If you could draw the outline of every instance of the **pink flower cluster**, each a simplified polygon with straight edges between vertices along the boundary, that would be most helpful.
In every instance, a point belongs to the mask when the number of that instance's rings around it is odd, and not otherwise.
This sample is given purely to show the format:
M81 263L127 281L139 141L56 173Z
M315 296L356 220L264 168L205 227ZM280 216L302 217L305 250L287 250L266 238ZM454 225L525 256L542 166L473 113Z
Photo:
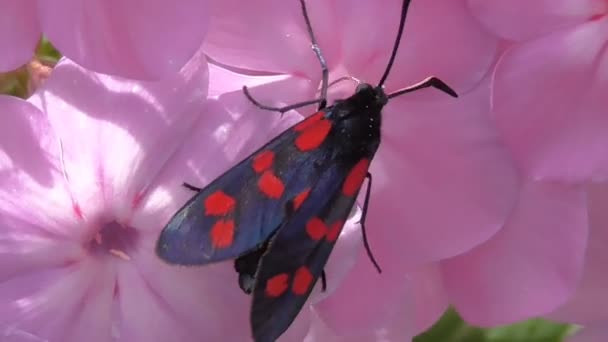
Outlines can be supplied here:
M0 1L0 70L8 71L28 61L42 33L65 55L45 82L28 100L0 95L0 341L94 341L247 341L250 337L248 320L249 298L240 291L231 262L197 268L166 266L153 251L162 226L193 193L180 186L184 181L202 187L265 142L313 111L313 106L281 116L255 108L241 93L244 84L261 103L280 106L314 98L320 84L321 70L312 52L298 1L191 0L177 4L167 1ZM393 92L434 74L460 93L457 100L431 89L392 99L383 112L383 141L371 168L374 179L367 225L371 247L384 272L378 275L364 252L357 215L348 222L326 268L329 286L325 294L317 290L281 341L404 341L429 327L452 304L469 323L490 326L542 316L586 326L577 341L602 341L608 338L608 277L603 269L608 259L608 182L608 97L608 3L604 0L413 0L400 51L385 88ZM385 68L397 28L401 0L308 0L311 22L331 71L331 81L346 75L376 84ZM354 89L348 81L330 87L331 98L347 97Z

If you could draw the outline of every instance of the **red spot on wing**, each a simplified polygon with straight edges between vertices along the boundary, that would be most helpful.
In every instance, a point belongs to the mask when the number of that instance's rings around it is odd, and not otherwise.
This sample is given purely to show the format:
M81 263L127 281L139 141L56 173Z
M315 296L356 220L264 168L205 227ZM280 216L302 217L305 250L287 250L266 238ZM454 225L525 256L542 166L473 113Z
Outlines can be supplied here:
M326 224L320 219L316 217L312 217L306 224L306 231L310 238L316 241L320 240L324 237L328 230Z
M337 239L340 233L345 222L343 221L338 221L334 223L333 223L329 229L326 236L326 240L329 242L335 242Z
M270 297L276 297L280 296L287 290L289 277L287 273L281 273L268 279L265 290L266 294Z
M366 175L369 167L370 161L369 159L361 159L350 171L346 179L343 184L342 191L345 196L354 196L357 192L361 186Z
M293 127L293 130L300 132L305 130L309 127L317 122L322 119L324 115L324 111L320 111L316 113L307 118Z
M253 162L252 166L255 172L257 173L261 173L271 167L274 159L274 155L275 155L273 151L268 150L260 153L253 158Z
M272 171L268 170L263 173L258 182L258 187L261 192L270 198L277 199L281 197L283 193L285 188L283 183Z
M309 187L308 189L306 189L297 195L293 198L293 208L294 210L298 210L302 204L306 199L309 195L311 190Z
M292 288L293 293L297 295L304 295L308 292L313 281L313 276L309 269L305 266L301 266L295 273Z
M219 220L215 223L211 229L210 233L212 246L215 248L224 248L228 247L232 244L234 237L234 233L235 227L234 220L230 219L231 220Z
M317 148L321 145L328 135L331 129L332 125L330 121L325 119L320 119L302 131L299 136L295 140L295 144L297 148L301 151L308 151L313 150Z
M222 191L218 190L207 197L204 202L205 211L205 215L224 216L233 211L236 203L235 199Z

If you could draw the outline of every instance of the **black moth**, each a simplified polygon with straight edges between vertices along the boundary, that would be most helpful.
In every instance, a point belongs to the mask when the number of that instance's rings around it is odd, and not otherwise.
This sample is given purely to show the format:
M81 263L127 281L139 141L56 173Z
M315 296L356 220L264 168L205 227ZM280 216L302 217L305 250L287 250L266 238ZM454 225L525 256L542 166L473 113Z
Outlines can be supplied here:
M282 113L318 102L318 112L285 131L202 189L186 184L187 187L198 192L170 220L159 237L156 250L159 257L170 263L184 265L202 265L234 258L240 287L252 296L250 321L254 340L258 342L275 341L291 324L308 298L319 276L324 280L323 269L364 182L368 179L361 221L365 246L375 266L379 269L369 250L365 230L365 222L372 179L368 169L381 141L381 111L391 98L427 87L434 87L454 97L456 93L441 80L431 77L417 84L387 95L383 88L398 50L410 1L404 0L397 37L385 71L376 87L362 82L351 97L327 106L328 70L312 30L304 1L300 1L313 49L322 67L321 97L317 99L280 108L265 106L254 100L244 86L244 94L257 107Z

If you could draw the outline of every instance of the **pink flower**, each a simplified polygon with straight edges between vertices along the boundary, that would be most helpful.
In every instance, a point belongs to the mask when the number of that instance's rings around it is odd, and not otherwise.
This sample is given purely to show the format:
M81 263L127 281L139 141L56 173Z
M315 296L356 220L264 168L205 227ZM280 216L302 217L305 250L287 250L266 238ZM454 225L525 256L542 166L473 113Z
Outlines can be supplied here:
M608 203L608 183L599 183L589 185L587 199L589 207L588 212L590 223L590 231L585 258L585 265L580 283L574 295L562 306L548 316L552 319L584 325L585 329L572 341L604 341L608 339L608 294L606 290L608 286L608 277L606 273L606 265L608 261L607 249L608 245L608 217L606 210Z
M522 190L505 227L488 241L459 256L443 261L438 265L446 297L470 323L481 325L504 324L551 312L568 301L575 292L581 278L587 245L588 224L585 180L604 178L608 159L605 154L607 120L605 114L606 101L602 94L606 84L604 75L605 47L608 36L606 16L608 9L605 2L564 0L552 3L515 1L483 1L469 0L469 5L479 21L498 37L502 38L506 50L500 59L492 76L492 110L504 141L521 167Z
M515 322L550 313L571 299L580 282L587 249L588 230L586 191L584 186L552 182L535 181L524 178L518 200L504 226L488 240L459 255L411 269L407 275L407 286L392 286L399 281L394 278L385 279L388 284L378 290L384 294L389 293L410 306L410 314L415 318L414 333L420 333L436 321L449 305L453 305L466 321L471 324L490 327ZM338 292L321 304L352 300L361 286L356 279L371 279L373 274L362 271L366 265L357 264L347 277ZM598 290L590 292L596 295L606 282L598 282L589 286ZM376 282L381 281L384 285L385 278L383 273ZM570 317L566 322L578 322Z
M605 179L608 175L608 156L605 152L605 147L608 143L608 118L605 114L608 101L605 95L608 85L608 57L606 48L608 41L608 2L601 0L516 1L506 0L469 0L469 4L478 19L494 34L510 41L512 45L501 58L494 73L493 90L493 111L505 142L513 152L514 157L520 162L525 173L536 179L562 180L578 182L590 179Z
M487 326L510 323L548 313L563 303L573 294L580 279L587 240L587 211L584 188L580 185L525 180L519 199L503 229L488 241L461 255L441 262L440 267L444 286L449 300L467 321L473 324Z
M0 227L0 279L0 336L6 341L109 341L113 335L124 341L165 340L170 336L198 336L187 316L189 307L215 304L192 301L194 293L180 286L187 282L198 284L203 291L214 287L192 271L168 267L159 262L151 251L161 221L170 215L171 205L170 189L165 190L167 171L163 167L181 145L180 137L187 133L198 120L201 100L205 99L207 78L206 65L200 58L182 74L166 79L161 83L128 82L88 72L68 60L58 65L44 87L27 102L9 97L0 97L4 115L0 144ZM181 277L181 283L171 284Z
M232 263L189 268L166 265L155 254L154 247L161 229L171 216L192 193L180 184L185 181L203 186L266 140L301 118L293 113L281 117L254 108L242 95L241 87L244 83L257 92L274 94L288 101L294 101L290 94L309 91L309 82L280 76L242 76L211 65L209 74L205 58L198 55L179 73L156 83L134 82L90 72L67 60L60 62L44 86L28 101L2 96L0 102L5 122L0 128L0 339L8 341L98 341L247 340L250 335L248 320L249 298L239 289ZM361 244L356 215L350 219L327 267L329 285L327 293L313 295L313 302L331 294L354 263ZM311 326L323 324L308 307L285 334L286 341L300 341L311 332ZM254 129L263 120L267 132ZM212 85L209 89L210 98L206 101L208 77ZM323 332L314 332L321 339Z
M29 102L0 97L11 124L0 126L0 221L0 289L0 333L13 339L79 341L96 335L100 342L114 336L123 341L206 340L246 340L249 336L247 317L249 299L239 291L231 263L195 268L168 267L156 258L153 246L164 223L192 194L181 186L182 181L203 186L273 136L301 118L295 111L283 116L256 109L241 93L242 84L250 86L253 96L267 105L285 105L316 97L320 76L297 2L220 0L212 2L213 19L204 52L233 71L210 64L208 95L206 64L198 57L180 73L157 83L131 82L88 72L69 62L61 63L43 87ZM451 301L473 323L494 324L546 313L566 301L580 274L586 238L586 209L583 187L534 179L516 169L490 114L492 91L489 74L498 55L499 40L480 27L463 1L413 2L400 52L386 88L394 92L431 74L442 78L462 96L454 100L432 89L392 100L383 113L383 141L372 167L374 184L367 224L371 246L384 271L378 276L362 249L357 217L352 218L328 264L329 292L315 294L283 338L288 341L314 340L335 341L404 340L430 325ZM385 5L339 0L334 2L310 1L310 17L332 72L331 80L347 74L372 83L377 82L385 66L396 31L400 0L389 0ZM332 87L332 98L353 92L349 82ZM307 115L314 110L312 106L299 111Z
M51 1L23 0L19 1L3 0L0 4L0 71L9 71L26 63L32 56L37 43L42 33L65 55L87 68L106 73L141 79L157 79L178 71L194 54L201 44L207 28L208 16L205 1L193 0L182 2L177 7L174 2L161 0L147 1L83 1L73 0Z

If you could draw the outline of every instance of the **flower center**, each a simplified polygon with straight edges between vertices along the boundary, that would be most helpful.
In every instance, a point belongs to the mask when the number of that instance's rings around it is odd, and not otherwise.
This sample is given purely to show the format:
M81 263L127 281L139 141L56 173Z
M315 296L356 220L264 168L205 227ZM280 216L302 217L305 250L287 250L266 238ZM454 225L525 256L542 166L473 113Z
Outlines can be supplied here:
M97 254L110 254L125 260L130 260L129 252L132 252L139 239L139 233L133 228L128 226L124 226L113 220L112 222L105 224L90 243L92 253Z

